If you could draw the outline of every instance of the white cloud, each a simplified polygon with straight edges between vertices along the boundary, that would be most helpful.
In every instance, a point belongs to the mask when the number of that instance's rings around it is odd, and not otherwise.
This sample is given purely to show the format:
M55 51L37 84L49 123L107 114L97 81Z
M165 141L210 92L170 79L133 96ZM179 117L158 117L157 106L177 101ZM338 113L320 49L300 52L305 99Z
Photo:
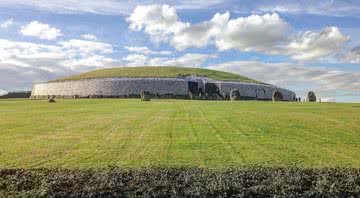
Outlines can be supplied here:
M289 56L295 60L306 61L318 59L336 54L341 50L349 38L341 33L338 27L328 27L320 32L309 31L292 36L291 33L291 26L277 14L251 15L247 17L239 17L231 20L229 12L223 14L217 13L211 20L202 22L197 24L192 24L181 21L178 16L175 8L167 5L151 5L147 6L137 6L128 19L130 31L143 31L148 34L154 41L168 43L180 51L192 47L200 48L205 47L211 44L216 46L221 51L235 49L248 52L253 51L268 54L277 54Z
M339 1L329 0L315 1L317 0L311 1L302 1L284 0L279 1L257 1L258 5L253 8L253 10L261 12L275 12L292 14L296 14L298 15L303 14L307 14L329 16L353 16L358 17L358 13L360 12L360 6L358 1Z
M207 60L212 58L216 58L216 55L200 54L191 54L189 53L179 57L149 57L145 55L141 54L131 54L122 59L126 62L126 65L133 66L142 66L146 65L153 66L177 66L194 67L198 67L202 65Z
M147 65L148 57L142 54L131 54L122 59L124 61L128 63L125 65L132 66L143 66Z
M47 59L45 58L61 57L64 55L60 47L52 45L46 45L38 44L23 42L15 42L3 39L0 39L0 63L7 64L13 64L19 66L26 67L30 67L31 65L27 60L35 59L42 60Z
M82 38L86 40L96 41L97 39L97 37L95 35L91 34L84 34L80 36L82 37Z
M130 52L132 52L140 54L144 54L149 55L147 54L162 55L169 55L173 53L170 51L154 51L149 49L148 47L144 46L125 46L124 48Z
M356 46L358 47L355 47L351 50L344 54L340 57L342 60L344 62L358 64L356 63L360 63L360 46Z
M231 72L243 75L265 82L294 90L297 92L297 95L304 96L307 91L313 90L321 97L326 97L353 94L360 96L360 72L349 72L321 67L308 67L300 64L288 63L266 63L254 61L233 61L209 67L211 69L213 69Z
M217 13L210 21L206 21L201 23L192 25L188 24L181 27L183 28L178 28L179 30L173 33L173 37L170 42L172 46L173 46L178 50L183 50L187 48L193 47L197 47L199 48L207 46L216 36L220 34L225 27L228 22L230 15L227 11L226 13L222 14Z
M83 67L88 67L92 68L97 67L111 67L116 66L120 63L118 60L102 55L93 54L95 55L88 56L78 59L71 58L63 61L62 64L72 68L75 69L80 67L85 68Z
M218 5L222 5L228 0L178 0L180 1L175 1L174 6L178 9L202 9L212 7Z
M85 56L90 54L94 54L98 53L103 54L110 54L113 52L113 48L111 44L99 42L83 40L71 39L73 40L63 41L59 42L59 45L61 45L63 49L67 51L68 54L79 54Z
M15 19L11 18L5 21L0 24L0 27L4 29L8 28L14 24L14 20Z
M209 59L215 58L217 57L216 55L202 54L194 54L188 53L180 57L168 58L153 58L149 60L149 65L169 66L176 66L195 67L200 67L203 63Z
M0 6L5 8L11 6L18 7L23 8L21 7L26 7L26 9L32 8L34 9L63 14L69 14L88 13L110 15L124 15L130 10L134 7L135 0L133 1L128 1L106 0L103 1L85 0L80 1L76 0L50 0L52 1L44 0L0 0Z
M112 45L105 43L81 40L74 40L64 41L51 45L47 45L24 42L16 42L3 39L0 39L0 89L7 90L21 90L30 89L32 84L38 82L42 82L56 78L94 69L99 68L116 66L121 64L120 60L117 60L110 57L112 50Z
M280 43L286 40L288 31L290 27L278 14L274 13L273 14L257 15L253 15L246 17L241 17L233 20L229 20L224 28L216 37L216 44L220 50L237 49L241 51L260 51L270 53L272 49Z
M5 95L8 93L7 91L0 89L0 96Z
M137 6L134 10L132 14L126 19L130 24L129 28L134 31L139 31L143 30L147 33L152 36L152 38L158 41L163 40L168 40L174 32L179 32L183 27L190 25L180 22L176 12L176 9L167 5L151 5L147 6Z
M238 49L244 51L250 51L255 50L264 51L280 42L285 40L289 25L276 14L254 15L247 17L241 17L231 20L228 12L221 14L217 13L210 21L206 21L198 24L192 24L183 22L179 19L175 8L167 5L152 5L148 6L137 6L134 11L127 20L130 24L129 28L134 31L140 31L142 30L148 34L156 41L168 42L178 50L183 50L190 47L204 47L211 43L215 43L219 50Z
M344 45L350 38L342 34L338 28L334 27L326 27L323 31L319 32L308 31L298 35L286 48L293 59L298 60L311 60L316 59L321 57L325 57L330 55L341 50Z
M41 10L63 14L69 14L88 13L106 15L127 15L138 5L147 5L157 3L160 1L156 0L103 0L99 1L95 0L50 0L0 0L0 7L8 8L12 6L17 7L24 9L29 9L29 8ZM227 0L171 0L166 2L180 9L205 9L216 5L220 5Z
M50 26L51 25L40 23L42 22L34 21L33 21L28 24L22 27L21 29L21 33L25 36L30 36L39 38L45 40L55 40L57 37L62 36L61 30Z
M160 0L105 0L100 1L92 0L39 0L0 0L0 7L8 8L12 6L16 7L29 9L29 8L64 14L68 14L89 13L107 15L128 15L137 5L148 5L158 3L166 3L178 9L208 9L217 6L231 10L236 10L240 7L242 13L249 13L253 12L262 13L274 12L296 14L310 14L332 16L353 16L357 17L360 10L359 2L355 0L340 1L328 0L311 0L305 1L283 0L275 0L271 1L267 0L241 0L241 4L233 0Z

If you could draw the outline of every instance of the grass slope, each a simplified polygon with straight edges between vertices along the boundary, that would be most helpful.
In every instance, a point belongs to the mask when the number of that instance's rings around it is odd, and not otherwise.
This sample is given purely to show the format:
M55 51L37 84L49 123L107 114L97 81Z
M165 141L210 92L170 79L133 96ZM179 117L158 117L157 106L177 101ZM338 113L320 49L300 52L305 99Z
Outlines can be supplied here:
M177 167L181 166L215 168L260 166L277 167L295 167L308 168L341 167L360 168L360 104L304 103L281 103L248 101L244 102L171 100L162 100L145 102L135 99L130 100L120 99L109 100L104 99L84 100L60 100L52 105L46 101L16 100L0 100L0 169L11 168L103 168L111 166L138 168L150 166L163 167Z
M88 79L99 78L106 78L127 77L131 78L132 77L157 77L164 78L166 77L171 78L175 78L181 76L195 75L196 76L203 76L215 79L216 80L230 81L247 82L255 82L260 83L260 82L240 75L226 72L212 70L199 68L172 67L119 67L117 68L103 69L92 71L78 75L68 77L51 81L54 82L72 80Z

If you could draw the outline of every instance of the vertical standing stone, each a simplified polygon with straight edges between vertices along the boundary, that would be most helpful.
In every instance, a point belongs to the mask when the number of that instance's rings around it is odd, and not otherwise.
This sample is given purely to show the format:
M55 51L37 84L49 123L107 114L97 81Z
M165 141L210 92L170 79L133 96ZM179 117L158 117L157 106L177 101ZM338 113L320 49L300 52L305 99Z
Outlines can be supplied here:
M151 99L151 93L147 91L141 91L140 96L141 96L141 100L144 101L150 101Z
M188 93L188 97L191 101L192 100L196 99L196 95L191 91L189 91Z

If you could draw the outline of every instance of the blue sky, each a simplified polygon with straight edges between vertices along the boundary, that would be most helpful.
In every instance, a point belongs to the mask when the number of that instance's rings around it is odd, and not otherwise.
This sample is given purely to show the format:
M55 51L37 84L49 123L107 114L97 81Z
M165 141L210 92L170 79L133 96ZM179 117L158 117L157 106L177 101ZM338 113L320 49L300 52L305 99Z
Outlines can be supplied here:
M77 1L73 0L0 0L0 92L31 89L33 83L42 82L55 78L100 68L122 66L167 65L201 67L233 72L295 91L299 97L304 97L307 91L312 90L325 101L350 102L360 101L360 46L360 2L351 0L337 1L333 0L317 1L281 1L219 0L209 1L203 0L139 1L108 0L104 1L90 0Z

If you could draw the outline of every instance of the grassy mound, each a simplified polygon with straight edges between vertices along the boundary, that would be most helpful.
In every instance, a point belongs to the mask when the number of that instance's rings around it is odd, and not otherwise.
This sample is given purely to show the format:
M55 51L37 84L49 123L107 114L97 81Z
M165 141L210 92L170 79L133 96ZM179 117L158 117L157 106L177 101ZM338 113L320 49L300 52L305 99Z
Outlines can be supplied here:
M261 82L240 75L226 72L212 70L208 69L196 68L174 67L151 67L122 67L96 70L73 76L62 78L50 82L55 82L73 80L89 79L100 78L116 78L125 77L129 78L142 77L150 77L169 78L173 78L192 75L208 77L217 80L227 81L246 82L254 82L259 83Z

